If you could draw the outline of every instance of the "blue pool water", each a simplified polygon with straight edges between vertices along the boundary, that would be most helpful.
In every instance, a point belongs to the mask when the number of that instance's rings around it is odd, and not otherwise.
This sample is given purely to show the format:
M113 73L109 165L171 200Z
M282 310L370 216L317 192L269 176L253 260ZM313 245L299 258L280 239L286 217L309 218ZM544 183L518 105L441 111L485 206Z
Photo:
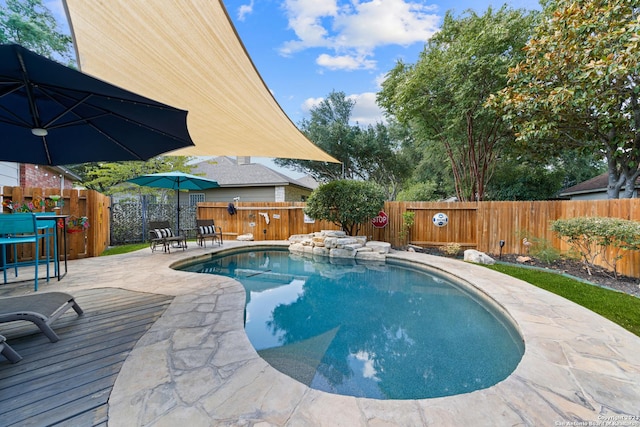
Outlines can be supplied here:
M291 254L286 250L254 250L213 257L205 262L190 265L182 270L230 276L241 282L247 294L245 326L246 333L259 354L275 368L313 388L337 394L380 399L420 399L465 393L491 386L507 377L516 367L525 351L522 339L508 320L460 286L431 271L383 263L329 262L328 258L307 258Z

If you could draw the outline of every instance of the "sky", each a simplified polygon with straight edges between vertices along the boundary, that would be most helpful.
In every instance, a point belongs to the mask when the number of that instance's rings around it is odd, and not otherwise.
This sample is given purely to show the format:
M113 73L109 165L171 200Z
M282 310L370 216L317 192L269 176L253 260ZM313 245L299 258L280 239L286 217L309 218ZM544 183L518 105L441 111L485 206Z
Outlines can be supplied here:
M248 52L262 77L278 102L290 118L297 124L308 115L309 110L333 90L341 91L356 101L352 119L364 126L383 119L382 113L375 103L375 98L386 73L392 69L399 59L407 63L415 63L427 40L439 29L445 12L451 9L458 15L468 8L483 14L489 6L499 8L504 3L490 0L462 0L458 1L436 0L373 0L369 1L319 0L227 0L223 2ZM513 0L506 3L511 7L529 9L539 8L537 0Z
M446 11L452 10L456 16L470 8L482 15L490 5L497 9L505 3L513 8L540 9L538 0L513 0L507 1L475 0L223 0L224 4L243 43L261 76L277 101L295 125L309 117L309 111L332 91L341 91L356 102L352 116L352 122L367 126L383 120L383 114L374 101L385 75L400 60L408 64L415 63L427 40L439 29ZM60 21L66 22L61 0L45 0L44 2ZM264 161L271 167L272 162Z

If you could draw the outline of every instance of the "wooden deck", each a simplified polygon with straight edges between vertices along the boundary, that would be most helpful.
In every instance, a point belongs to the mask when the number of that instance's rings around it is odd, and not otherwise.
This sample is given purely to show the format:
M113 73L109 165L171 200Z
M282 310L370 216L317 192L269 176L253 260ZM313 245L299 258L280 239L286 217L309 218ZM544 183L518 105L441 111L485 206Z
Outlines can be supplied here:
M18 364L11 364L0 355L0 425L5 426L107 426L108 400L116 378L124 361L138 340L164 312L172 300L170 296L136 292L112 288L77 291L74 295L85 314L79 316L71 309L53 324L53 328L60 337L59 342L51 343L32 323L20 322L0 324L0 333L6 336L8 343L24 358Z

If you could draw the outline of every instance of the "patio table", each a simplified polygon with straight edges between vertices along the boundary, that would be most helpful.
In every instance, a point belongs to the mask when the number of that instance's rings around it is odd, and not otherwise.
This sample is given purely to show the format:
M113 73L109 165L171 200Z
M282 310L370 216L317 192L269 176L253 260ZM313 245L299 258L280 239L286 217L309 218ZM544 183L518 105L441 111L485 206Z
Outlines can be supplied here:
M51 223L39 228L48 230L52 228L56 231L53 233L54 241L55 273L59 281L66 275L68 270L67 259L67 224L66 219L70 216L51 212L52 213L43 212L36 215L36 219L39 221L50 221ZM61 273L60 262L60 257L58 254L59 240L59 234L61 231L63 235L63 241L64 273ZM61 229L57 225L61 219L63 226Z

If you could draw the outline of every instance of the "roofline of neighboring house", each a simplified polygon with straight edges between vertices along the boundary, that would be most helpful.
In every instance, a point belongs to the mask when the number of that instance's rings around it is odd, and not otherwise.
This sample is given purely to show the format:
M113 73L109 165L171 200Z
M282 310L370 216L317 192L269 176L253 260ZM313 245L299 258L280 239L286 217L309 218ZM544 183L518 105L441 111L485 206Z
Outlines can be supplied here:
M580 190L568 192L560 192L559 195L562 196L566 196L577 195L586 194L599 193L606 192L607 188L598 188L594 189Z
M559 196L565 196L596 193L607 192L607 184L603 184L602 181L606 181L607 171L605 173L587 180L568 188L563 191L559 192ZM640 177L635 181L634 189L640 189ZM589 187L594 184L600 186L589 188Z
M66 168L62 166L50 166L50 168L57 170L66 175L67 175L77 181L82 181L82 178L78 175Z
M304 185L290 182L270 182L266 183L256 183L234 184L219 184L221 188L230 188L253 187L264 187L285 186L294 186L300 188L309 190L313 190L313 189Z

